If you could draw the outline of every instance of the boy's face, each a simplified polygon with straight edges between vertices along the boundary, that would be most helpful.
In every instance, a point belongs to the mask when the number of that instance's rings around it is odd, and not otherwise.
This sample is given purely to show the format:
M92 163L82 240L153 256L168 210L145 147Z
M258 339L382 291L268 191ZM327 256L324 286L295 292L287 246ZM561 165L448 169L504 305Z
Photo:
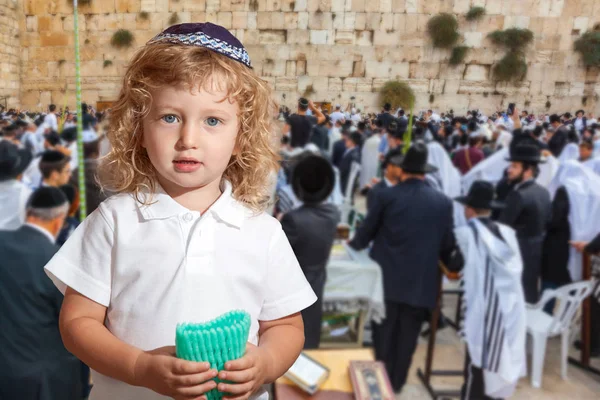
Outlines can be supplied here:
M237 135L239 128L238 105L224 98L227 93L213 86L211 91L196 88L191 91L183 85L156 88L150 91L153 100L148 115L143 118L143 144L154 167L158 173L160 183L167 192L195 189L212 184L219 185L221 178L229 163L235 148Z
M580 159L585 160L589 159L592 155L593 151L593 148L591 148L584 144L583 144L579 146Z

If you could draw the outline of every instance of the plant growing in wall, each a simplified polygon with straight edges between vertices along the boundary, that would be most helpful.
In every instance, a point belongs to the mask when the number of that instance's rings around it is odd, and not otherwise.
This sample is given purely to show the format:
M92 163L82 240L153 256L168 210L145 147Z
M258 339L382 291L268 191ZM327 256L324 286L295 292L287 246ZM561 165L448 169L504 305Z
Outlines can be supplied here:
M527 65L525 55L525 48L532 42L534 37L533 32L527 29L515 28L510 28L502 31L498 30L487 35L494 44L505 48L507 51L506 55L493 67L493 76L495 80L502 81L516 81L524 79L527 73Z
M433 46L439 48L450 48L454 46L458 40L460 36L458 29L458 23L456 19L453 15L446 13L442 13L435 16L430 19L427 24L427 31L432 41Z
M401 107L405 109L410 109L411 105L414 104L415 98L413 90L406 82L396 81L389 81L384 84L380 90L380 104L383 108L383 104L390 103L394 107Z
M124 29L120 29L114 33L111 39L111 46L118 48L125 48L129 47L133 44L134 38L133 34L129 31Z
M481 19L486 13L486 11L484 7L476 6L472 6L469 10L465 16L468 21L475 21Z
M141 21L142 20L148 20L149 18L149 13L145 11L143 11L138 14L138 15Z
M174 25L180 22L180 19L177 13L173 13L169 19L168 21L169 25Z
M105 68L109 67L113 65L113 62L110 60L104 60L103 64L103 68Z
M451 56L449 60L449 64L452 65L457 65L462 63L467 55L470 48L467 46L457 46L452 49L452 51Z
M587 32L574 42L574 49L581 54L583 62L587 66L600 66L600 26L598 25L594 31Z
M308 85L305 89L303 96L304 98L308 98L316 93L316 92L314 89L313 85Z

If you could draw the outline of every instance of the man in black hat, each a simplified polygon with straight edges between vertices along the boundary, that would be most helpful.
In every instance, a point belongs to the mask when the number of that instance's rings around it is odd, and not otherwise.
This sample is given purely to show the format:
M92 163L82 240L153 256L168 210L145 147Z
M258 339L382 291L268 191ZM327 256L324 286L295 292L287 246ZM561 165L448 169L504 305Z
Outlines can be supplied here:
M374 197L377 196L380 191L395 186L399 181L402 171L400 166L401 166L403 159L400 149L394 149L387 153L382 163L381 167L383 171L383 178L376 184L371 187L368 192L366 204L367 206L367 212L369 212L370 207L374 202Z
M382 121L383 127L384 129L388 129L387 128L392 121L396 121L396 118L390 113L391 109L391 105L390 103L386 103L383 108L383 112L378 115L377 118L378 120Z
M580 136L581 135L587 126L587 119L585 116L585 111L583 110L578 110L576 113L576 117L572 122L573 126Z
M465 400L489 400L509 397L515 389L517 382L526 370L525 346L526 332L526 320L525 304L521 282L522 264L519 247L514 230L507 226L491 221L491 210L502 206L494 200L495 196L493 184L485 181L475 181L466 195L455 200L465 206L465 216L468 223L456 230L457 241L464 259L463 282L465 308L463 330L464 339L467 345L467 354L464 371L464 382L461 398Z
M507 172L508 181L513 185L513 189L509 192L505 200L506 206L500 215L499 221L515 229L518 238L523 261L523 286L525 293L525 300L532 305L538 301L539 293L539 283L541 272L542 250L543 242L547 227L551 217L551 199L548 191L534 181L538 174L538 164L542 162L540 146L528 143L522 143L510 149L510 157L506 160L511 162Z
M32 156L31 152L25 149L20 149L11 142L2 140L0 143L0 205L0 229L11 230L19 228L25 220L25 206L32 191L26 185L22 183L20 177L31 162Z
M326 266L336 233L336 228L340 218L340 213L335 205L324 203L333 190L335 182L335 175L331 164L324 158L317 155L311 154L301 158L292 170L291 182L294 193L304 204L300 207L284 214L281 220L282 227L289 241L303 271L318 299L316 303L301 312L304 323L305 340L304 349L310 349L319 348L324 287L326 278Z
M549 118L550 120L550 124L553 128L554 132L548 142L549 149L554 156L558 158L564 148L568 142L568 136L569 131L567 127L563 124L560 117L556 114L552 114Z
M435 306L438 293L439 259L453 270L461 262L453 257L456 248L453 232L453 202L442 193L425 183L425 174L437 170L427 163L428 153L427 146L420 141L411 146L399 164L402 171L398 185L382 191L375 197L366 218L349 244L357 250L363 249L373 242L370 255L382 268L386 311L386 318L375 333L379 345L375 346L376 358L384 362L394 390L399 392L405 383L422 324L429 313Z
M286 120L286 124L283 129L283 134L290 136L292 148L303 147L308 144L310 139L312 130L315 125L321 124L325 121L325 117L322 112L317 109L312 102L304 98L300 98L298 104L297 113L290 115ZM314 115L307 115L307 111L309 108Z
M69 205L66 197L59 188L43 187L33 193L28 203L26 223L16 231L0 231L0 316L0 363L0 399L38 400L43 399L70 400L81 399L81 389L79 383L81 363L64 348L59 330L59 315L63 297L43 271L44 266L58 250L55 239L63 224Z

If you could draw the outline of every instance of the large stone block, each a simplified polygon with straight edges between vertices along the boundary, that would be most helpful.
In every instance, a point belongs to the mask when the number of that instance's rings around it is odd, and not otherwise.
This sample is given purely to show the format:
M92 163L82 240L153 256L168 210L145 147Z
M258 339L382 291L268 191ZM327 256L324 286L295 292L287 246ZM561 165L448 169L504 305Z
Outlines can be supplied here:
M282 44L286 43L286 30L264 30L259 32L259 40L260 44L266 45L273 44Z
M326 30L331 29L333 25L332 18L332 13L328 12L316 12L318 13L313 13L309 15L308 26L309 29L322 30Z
M45 47L62 46L68 46L72 44L73 37L67 33L55 32L46 32L40 34L40 44Z
M396 46L400 44L400 34L392 30L388 32L379 30L374 32L373 44L377 46Z
M311 30L310 33L310 43L316 45L323 45L327 44L328 40L329 31L325 30Z
M464 75L464 79L468 81L486 81L489 77L490 69L490 65L468 65Z

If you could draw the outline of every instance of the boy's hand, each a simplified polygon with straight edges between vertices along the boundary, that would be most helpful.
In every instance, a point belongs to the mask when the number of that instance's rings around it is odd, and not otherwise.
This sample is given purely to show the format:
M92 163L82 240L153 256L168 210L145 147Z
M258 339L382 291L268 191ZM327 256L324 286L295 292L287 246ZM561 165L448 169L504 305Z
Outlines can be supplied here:
M268 362L269 357L266 351L248 342L246 349L246 353L242 358L232 361L226 363L224 371L219 372L219 379L229 381L235 383L219 383L218 388L219 391L230 395L224 398L230 400L243 400L247 399L261 387L265 382L267 376Z
M210 370L210 364L182 360L175 357L175 346L167 346L143 353L137 358L135 366L135 381L138 386L146 387L160 394L171 397L177 400L205 399L204 394L216 387L216 382L211 380L217 376L217 370Z

